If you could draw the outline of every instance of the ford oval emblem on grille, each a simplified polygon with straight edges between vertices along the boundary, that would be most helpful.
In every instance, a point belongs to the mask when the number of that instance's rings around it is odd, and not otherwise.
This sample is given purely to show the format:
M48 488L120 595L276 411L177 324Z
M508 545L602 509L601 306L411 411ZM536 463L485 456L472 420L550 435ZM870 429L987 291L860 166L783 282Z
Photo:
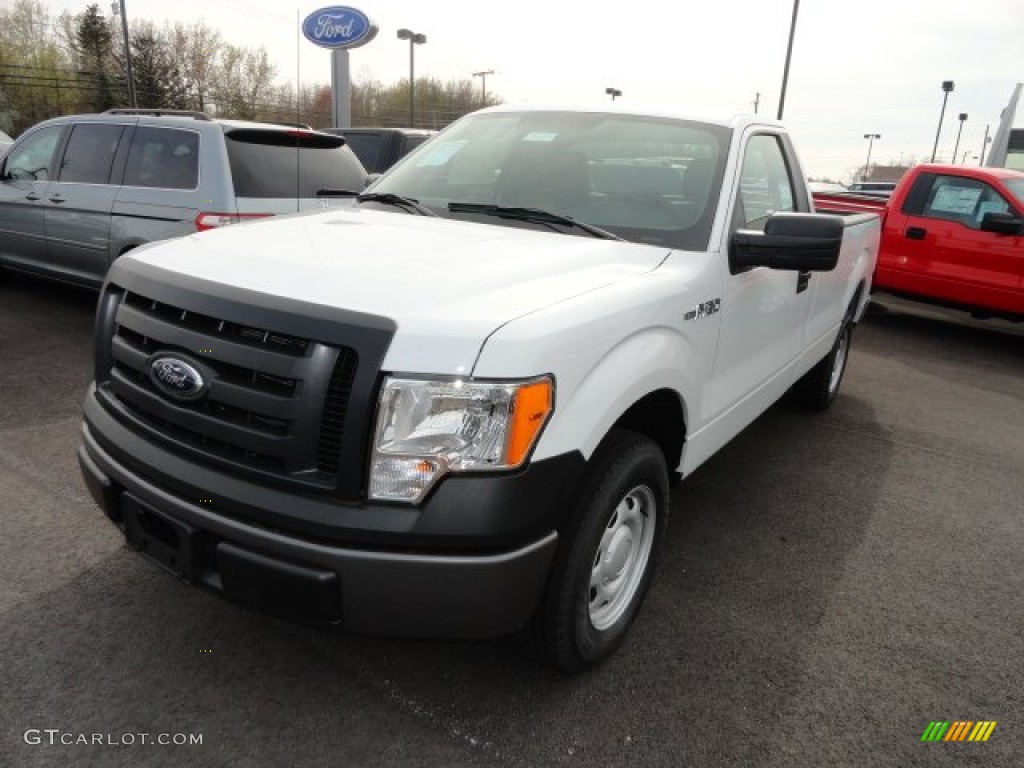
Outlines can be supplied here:
M158 390L176 399L189 401L200 398L206 392L207 384L202 375L196 366L176 356L165 354L154 357L149 364L149 377Z

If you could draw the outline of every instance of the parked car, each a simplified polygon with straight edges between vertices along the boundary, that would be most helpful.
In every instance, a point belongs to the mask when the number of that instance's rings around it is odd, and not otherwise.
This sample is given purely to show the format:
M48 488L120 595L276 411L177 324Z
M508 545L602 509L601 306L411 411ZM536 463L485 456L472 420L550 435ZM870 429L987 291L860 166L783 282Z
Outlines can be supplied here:
M888 197L892 193L896 186L897 182L861 181L851 183L848 188L848 191L864 195L869 195L883 197Z
M1024 173L1007 169L937 164L916 165L905 174L887 202L833 193L815 193L815 204L818 211L845 213L877 212L883 215L882 237L874 281L876 289L931 303L967 310L978 316L997 316L1024 321Z
M347 143L369 173L382 173L394 165L397 161L435 135L437 131L407 128L383 128L361 127L359 128L329 128L327 132L345 137Z
M12 138L7 134L0 130L0 157L2 157L14 142L13 138Z
M378 181L353 207L311 217L289 217L156 245L115 262L98 303L94 381L85 400L80 466L93 497L136 549L172 572L243 603L297 619L374 634L478 638L524 630L540 653L561 670L576 671L602 661L624 639L651 582L667 523L670 479L689 475L789 389L811 410L834 403L845 371L854 328L868 299L879 228L878 216L816 215L790 138L779 124L744 117L714 122L665 113L494 108L466 116Z
M214 119L204 114L138 110L113 110L102 114L59 117L26 130L0 162L0 265L98 288L113 260L141 244L211 229L248 219L336 204L351 204L351 198L322 196L338 189L362 191L366 178L365 170L339 137L294 126Z

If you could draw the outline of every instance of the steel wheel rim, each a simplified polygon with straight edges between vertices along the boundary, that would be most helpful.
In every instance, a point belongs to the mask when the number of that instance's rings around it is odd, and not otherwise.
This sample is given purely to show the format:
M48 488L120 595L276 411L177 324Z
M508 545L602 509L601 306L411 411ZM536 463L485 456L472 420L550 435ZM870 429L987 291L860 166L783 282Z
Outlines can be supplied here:
M593 558L589 589L589 618L595 629L602 631L611 627L621 619L634 600L646 571L653 545L657 511L654 492L644 484L633 488L623 496L609 517Z
M836 392L843 374L846 362L848 349L848 332L845 328L839 338L833 366L830 377L829 386L829 393L832 394Z

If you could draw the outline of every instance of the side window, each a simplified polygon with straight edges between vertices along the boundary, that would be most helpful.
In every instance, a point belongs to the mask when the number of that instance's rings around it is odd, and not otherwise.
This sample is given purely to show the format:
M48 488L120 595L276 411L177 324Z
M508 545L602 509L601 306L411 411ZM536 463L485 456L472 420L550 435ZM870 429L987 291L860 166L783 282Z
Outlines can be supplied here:
M175 189L195 189L198 185L199 159L199 135L192 131L144 126L138 126L128 157L124 181L124 186L149 187Z
M73 128L60 165L59 180L63 182L73 182L93 184L107 184L118 143L124 128L120 125L102 124L77 124Z
M49 174L55 152L62 136L63 126L52 126L34 133L13 149L8 156L5 163L5 173L7 178L25 180L46 180L50 178Z
M771 135L755 135L748 142L742 165L738 208L740 228L763 230L765 222L773 213L796 210L794 188L779 139Z
M951 176L936 176L934 183L927 197L920 215L924 217L955 221L977 230L985 214L991 212L1004 213L1012 211L1011 207L1004 197L987 183L978 180Z

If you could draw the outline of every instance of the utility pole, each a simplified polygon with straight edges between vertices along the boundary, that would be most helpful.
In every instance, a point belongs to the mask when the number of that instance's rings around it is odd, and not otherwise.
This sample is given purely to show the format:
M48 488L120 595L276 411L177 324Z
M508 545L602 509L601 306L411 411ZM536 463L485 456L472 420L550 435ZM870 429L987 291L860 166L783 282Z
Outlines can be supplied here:
M128 28L126 14L126 0L121 0L112 4L112 11L120 15L122 24L123 40L126 70L128 83L129 99L132 108L138 108L138 104L133 72L130 49Z
M777 119L782 120L783 114L792 52L798 13L799 7L799 0L794 0L792 17L786 56L783 79L778 108Z
M472 77L480 77L482 85L482 105L487 107L486 97L486 79L488 75L495 75L494 69L472 73Z
M759 103L762 95L758 92L755 93L755 98L753 102L754 112L756 114L758 113Z

